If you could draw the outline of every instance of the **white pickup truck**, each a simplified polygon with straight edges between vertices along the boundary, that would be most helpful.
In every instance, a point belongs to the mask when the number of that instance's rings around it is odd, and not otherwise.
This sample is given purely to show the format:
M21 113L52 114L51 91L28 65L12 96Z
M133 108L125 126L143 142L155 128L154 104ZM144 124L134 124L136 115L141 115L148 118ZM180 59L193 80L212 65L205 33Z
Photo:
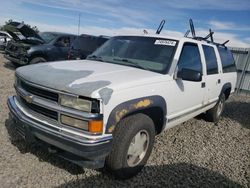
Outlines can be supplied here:
M225 102L234 90L236 82L236 72L234 60L231 53L225 46L206 41L186 37L180 38L175 38L159 35L131 35L113 37L85 60L65 61L50 63L44 63L17 68L15 86L17 95L9 97L8 105L17 130L27 141L32 142L42 141L51 151L75 163L87 168L101 168L105 166L117 177L125 179L136 175L147 162L154 144L155 136L166 130L200 114L204 113L209 121L217 122L223 110Z

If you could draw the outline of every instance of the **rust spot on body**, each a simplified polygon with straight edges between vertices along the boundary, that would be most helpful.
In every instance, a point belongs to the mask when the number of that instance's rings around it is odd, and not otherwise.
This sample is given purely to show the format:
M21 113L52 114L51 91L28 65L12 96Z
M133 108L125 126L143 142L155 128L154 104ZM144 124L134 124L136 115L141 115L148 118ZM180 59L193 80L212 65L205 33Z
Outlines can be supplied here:
M122 118L123 117L128 113L128 110L127 109L123 109L120 111L116 112L116 122L119 122Z
M113 125L109 127L108 132L111 133L114 131L115 127L115 125Z
M143 99L145 100L140 101L137 103L133 105L135 109L142 108L144 108L148 106L154 102L148 99Z

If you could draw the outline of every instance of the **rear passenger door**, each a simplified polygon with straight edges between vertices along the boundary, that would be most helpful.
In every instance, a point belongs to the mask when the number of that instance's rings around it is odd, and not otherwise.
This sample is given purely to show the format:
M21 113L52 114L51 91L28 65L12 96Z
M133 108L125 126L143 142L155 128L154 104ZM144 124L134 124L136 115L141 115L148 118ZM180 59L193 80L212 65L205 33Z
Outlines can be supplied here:
M206 65L206 73L204 76L204 78L206 82L206 87L205 85L206 90L205 97L205 104L208 104L213 102L217 100L219 95L220 95L222 81L221 78L221 67L218 66L218 60L216 54L215 48L213 46L202 44L202 46L204 58L202 58Z

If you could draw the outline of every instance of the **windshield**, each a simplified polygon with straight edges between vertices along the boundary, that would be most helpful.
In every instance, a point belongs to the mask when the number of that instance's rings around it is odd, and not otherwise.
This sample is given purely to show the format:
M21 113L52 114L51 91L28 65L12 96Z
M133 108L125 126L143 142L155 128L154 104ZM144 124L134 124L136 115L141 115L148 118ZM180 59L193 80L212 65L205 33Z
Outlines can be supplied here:
M44 43L48 43L52 41L57 35L52 33L44 32L42 33L40 33L40 37L46 42Z
M142 69L162 73L166 73L172 61L173 56L177 45L177 41L168 39L148 37L128 36L120 36L112 38L103 45L86 59L91 59L110 63L136 67Z

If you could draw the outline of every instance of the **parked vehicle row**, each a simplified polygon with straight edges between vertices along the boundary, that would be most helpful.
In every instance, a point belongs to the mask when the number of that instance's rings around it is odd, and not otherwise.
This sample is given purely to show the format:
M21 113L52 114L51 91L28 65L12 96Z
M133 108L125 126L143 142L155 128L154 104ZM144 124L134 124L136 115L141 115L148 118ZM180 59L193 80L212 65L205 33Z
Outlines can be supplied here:
M12 117L16 123L16 129L29 143L36 143L42 141L50 151L81 166L89 168L101 168L105 166L117 177L123 179L129 178L137 174L147 162L153 147L156 135L161 134L164 130L168 129L203 113L208 120L217 123L223 111L225 102L234 91L236 83L236 72L234 60L231 51L223 44L213 42L213 32L204 38L196 36L191 23L192 37L172 37L160 35L161 26L155 35L125 35L112 37L84 60L77 60L72 64L64 61L20 67L16 71L15 89L17 94L8 98L8 106ZM85 36L81 36L78 41L85 40ZM72 55L78 59L77 55Z
M32 29L21 23L13 22L9 23L25 38L20 39L14 32L9 31L13 39L14 40L9 41L5 49L5 58L9 60L17 66L30 64L34 64L42 62L47 62L59 60L76 59L84 59L101 45L108 40L108 37L99 36L99 37L88 35L82 35L78 36L73 34L54 32L43 32L38 34Z

